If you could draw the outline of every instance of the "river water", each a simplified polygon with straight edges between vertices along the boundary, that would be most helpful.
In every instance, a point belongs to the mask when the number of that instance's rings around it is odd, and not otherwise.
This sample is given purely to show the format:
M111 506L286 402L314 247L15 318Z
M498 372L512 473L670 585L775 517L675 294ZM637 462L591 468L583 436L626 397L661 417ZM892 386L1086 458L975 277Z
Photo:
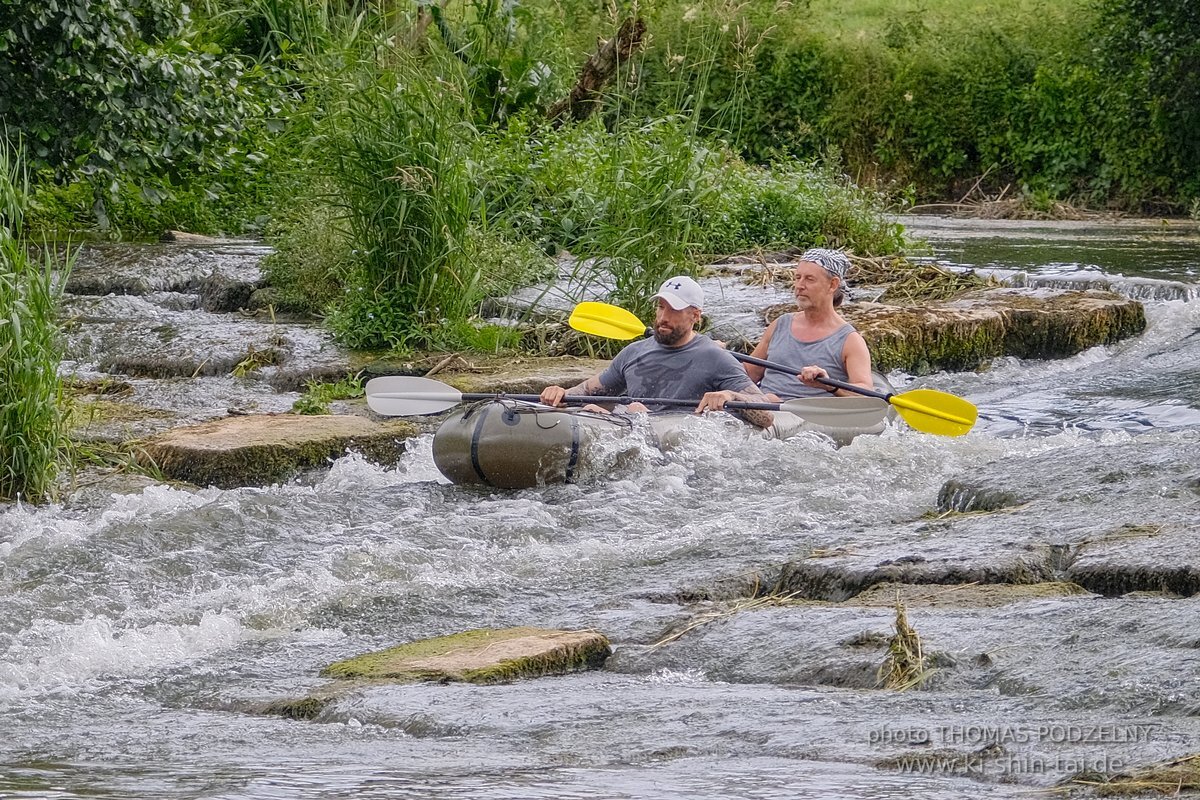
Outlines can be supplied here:
M1138 560L1197 574L1194 536L1200 529L1200 238L1194 228L991 223L909 220L944 264L994 270L1025 283L1103 283L1145 301L1149 328L1135 339L1055 362L1000 361L984 372L891 378L898 387L924 385L962 395L981 408L980 422L968 436L951 440L899 429L836 450L821 440L759 441L711 419L700 422L668 464L653 453L578 485L512 492L449 486L434 468L426 436L391 470L346 455L318 478L268 488L186 491L165 486L51 507L0 506L0 798L754 798L1017 797L1085 770L1105 771L1199 751L1200 604L1192 592L1035 597L997 604L912 602L908 614L939 670L922 689L900 693L872 688L882 651L859 645L891 633L894 614L887 602L811 602L717 615L748 581L778 579L783 564L800 560L860 575L864 566L991 562L1101 541L1089 554L1120 560L1135 546ZM511 625L598 629L613 641L616 653L603 671L501 686L431 685L370 687L346 694L312 722L256 713L265 703L321 688L320 667L360 652L475 627ZM1027 504L1009 514L944 518L935 507L943 484L964 478L1015 491ZM961 761L935 770L907 756L957 752ZM668 646L652 646L667 634L706 620Z

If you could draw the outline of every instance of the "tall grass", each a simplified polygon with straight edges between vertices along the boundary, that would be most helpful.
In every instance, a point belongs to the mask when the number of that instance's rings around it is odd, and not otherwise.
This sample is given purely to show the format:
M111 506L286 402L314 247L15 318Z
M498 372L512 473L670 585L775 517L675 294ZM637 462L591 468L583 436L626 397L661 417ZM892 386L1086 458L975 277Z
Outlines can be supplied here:
M350 346L403 348L427 343L436 328L466 315L476 294L479 270L464 257L463 242L470 220L472 195L466 164L465 138L471 134L460 85L441 78L410 59L403 58L378 78L368 74L336 100L338 104L323 122L315 145L332 194L327 198L354 247L346 293L329 319L335 333Z
M61 412L62 388L57 371L61 356L57 319L60 284L56 284L53 248L43 246L41 260L33 260L20 240L28 182L20 153L13 150L4 136L0 136L0 498L23 498L37 503L52 494L61 454L67 441Z
M267 271L286 297L324 313L341 341L356 348L473 347L471 316L485 296L546 276L546 261L530 244L549 254L570 251L588 283L607 282L613 301L648 317L652 294L668 275L695 271L701 255L773 245L798 246L833 242L867 254L893 251L901 245L895 229L878 221L877 201L824 171L793 163L776 168L753 168L699 128L709 72L719 60L737 76L723 97L742 95L762 37L741 15L741 5L722 0L690 27L671 97L651 107L638 107L640 63L623 64L598 115L558 127L545 122L539 94L524 91L545 68L563 86L561 63L546 65L534 57L557 49L537 40L562 36L559 20L543 23L534 15L508 15L495 3L480 0L462 6L463 18L449 19L450 6L421 48L406 48L402 39L376 40L370 53L360 52L353 68L313 77L315 136L310 149L317 173L309 183L322 196L291 209Z
M612 130L599 118L557 129L515 124L478 143L476 185L490 225L505 229L520 238L538 241L548 251L567 250L583 264L601 264L613 284L612 299L634 311L647 311L650 296L666 276L695 268L692 258L698 249L696 222L713 188L711 177L718 156L695 140L687 120L674 117L638 124L628 121L612 122Z

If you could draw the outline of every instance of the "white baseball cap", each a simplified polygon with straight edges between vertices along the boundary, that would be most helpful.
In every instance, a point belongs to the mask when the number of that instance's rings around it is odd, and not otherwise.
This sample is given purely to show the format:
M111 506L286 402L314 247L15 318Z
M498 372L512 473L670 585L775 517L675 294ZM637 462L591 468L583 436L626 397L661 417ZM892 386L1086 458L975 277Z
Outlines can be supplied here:
M661 286L658 292L654 297L663 299L676 311L691 307L702 309L704 300L704 292L697 282L690 277L681 275L667 279Z

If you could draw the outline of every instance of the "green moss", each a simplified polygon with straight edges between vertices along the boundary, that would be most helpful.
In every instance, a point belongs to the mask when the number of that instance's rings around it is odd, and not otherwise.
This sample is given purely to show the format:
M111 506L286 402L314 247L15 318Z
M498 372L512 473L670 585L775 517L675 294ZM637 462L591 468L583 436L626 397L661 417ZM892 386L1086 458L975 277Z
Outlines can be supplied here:
M288 719L301 720L314 720L336 699L332 696L317 697L313 696L300 698L291 698L270 702L261 709L261 713L271 715L281 716Z
M529 637L556 637L563 632L521 627L501 630L479 629L409 643L385 650L366 654L329 665L321 672L321 676L342 679L384 679L401 682L413 682L429 680L460 681L482 684L498 683L551 674L559 674L600 667L610 652L608 640L600 635L564 640L556 647L526 656L502 659L482 666L472 665L457 669L450 660L432 667L431 662L460 655L466 658L506 641Z
M211 485L224 488L252 485L262 485L289 479L304 470L321 466L351 450L362 454L364 458L375 463L394 464L405 449L404 441L420 432L414 424L403 422L390 422L386 431L369 436L337 437L313 442L267 444L215 450L185 449L148 445L139 452L138 460L176 479L202 486Z
M67 416L68 427L73 429L86 428L94 424L121 422L135 422L148 419L174 419L178 415L164 410L148 408L131 403L124 403L101 399L81 402L77 401L70 403Z
M1104 292L1065 292L1049 298L1007 290L976 295L944 307L865 306L848 309L846 313L863 335L871 349L874 366L880 370L903 369L917 375L942 370L961 371L981 368L999 356L1042 359L1068 357L1093 346L1109 344L1142 332L1146 324L1143 305L1135 301Z

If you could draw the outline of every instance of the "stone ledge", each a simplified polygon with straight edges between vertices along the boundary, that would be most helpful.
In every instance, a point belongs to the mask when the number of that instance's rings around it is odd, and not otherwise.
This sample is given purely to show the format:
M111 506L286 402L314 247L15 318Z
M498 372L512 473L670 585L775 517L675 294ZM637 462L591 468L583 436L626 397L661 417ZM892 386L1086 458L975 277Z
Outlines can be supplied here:
M285 414L260 414L228 417L195 425L173 429L138 443L138 461L143 467L160 469L166 477L202 486L213 485L224 488L252 485L266 485L293 477L301 471L322 465L350 449L377 463L394 464L404 451L404 441L418 433L418 428L407 421L376 422L357 415L309 416Z
M863 335L870 347L875 368L886 372L898 368L914 374L926 374L940 370L957 371L978 369L997 357L1009 356L1040 359L1068 357L1094 346L1110 344L1142 332L1147 325L1142 303L1113 293L1095 290L1077 291L1013 289L984 289L953 301L931 306L892 306L875 303L854 304L845 308L845 315ZM769 314L770 319L788 309Z
M600 667L611 652L608 639L598 632L551 630L528 627L503 629L479 629L405 644L386 650L366 654L332 664L321 671L322 676L350 680L387 680L396 682L453 681L488 684L549 675L558 675Z

